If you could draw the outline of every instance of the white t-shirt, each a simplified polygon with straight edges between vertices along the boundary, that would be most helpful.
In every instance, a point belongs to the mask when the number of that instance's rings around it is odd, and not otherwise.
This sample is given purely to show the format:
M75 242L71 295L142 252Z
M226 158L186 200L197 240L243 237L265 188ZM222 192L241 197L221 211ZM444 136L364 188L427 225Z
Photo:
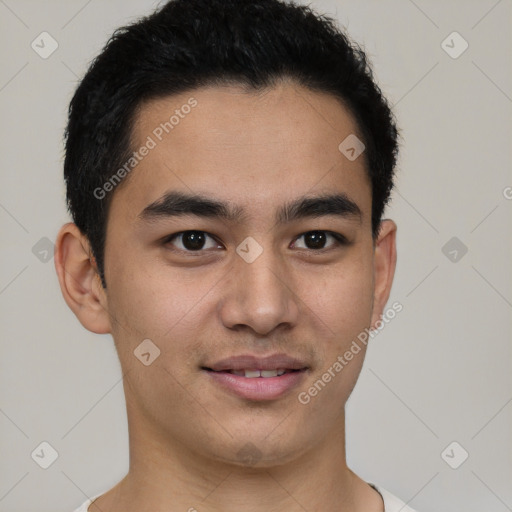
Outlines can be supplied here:
M368 483L376 490L380 493L383 499L385 512L415 512L411 507L406 506L404 502L389 492L382 488L375 485L376 484ZM101 493L94 496L86 501L78 508L73 512L88 512L88 508L93 501L104 493Z

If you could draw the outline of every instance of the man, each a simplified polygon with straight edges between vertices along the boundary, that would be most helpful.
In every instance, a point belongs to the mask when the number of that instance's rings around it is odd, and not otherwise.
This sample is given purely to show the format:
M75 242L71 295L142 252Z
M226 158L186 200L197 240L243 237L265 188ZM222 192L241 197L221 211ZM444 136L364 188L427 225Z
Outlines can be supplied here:
M83 326L94 333L111 333L122 365L129 431L130 467L126 477L109 491L88 500L77 510L110 512L173 511L320 511L367 512L412 511L388 491L364 481L346 466L344 406L357 381L367 347L361 334L379 326L391 288L396 261L395 222L381 219L392 188L397 149L397 132L390 109L373 79L363 52L338 31L332 22L307 8L272 0L174 0L147 18L116 32L80 84L70 105L65 164L68 205L74 221L62 227L57 238L55 261L63 296Z

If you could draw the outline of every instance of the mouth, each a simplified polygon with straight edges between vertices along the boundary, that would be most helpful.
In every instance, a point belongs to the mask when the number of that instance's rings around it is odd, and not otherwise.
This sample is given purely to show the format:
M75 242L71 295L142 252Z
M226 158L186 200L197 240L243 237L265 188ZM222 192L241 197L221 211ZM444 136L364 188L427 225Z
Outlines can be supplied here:
M202 367L202 369L207 371L219 373L228 373L239 376L247 378L266 378L279 377L285 374L290 373L305 371L307 367L300 369L268 369L270 370L258 369L253 370L251 369L245 369L237 370L233 369L223 370L215 370L206 367Z
M291 390L301 383L310 368L304 361L281 354L261 358L250 355L236 356L200 367L209 377L211 382L225 391L245 399L258 401L275 400L289 394Z

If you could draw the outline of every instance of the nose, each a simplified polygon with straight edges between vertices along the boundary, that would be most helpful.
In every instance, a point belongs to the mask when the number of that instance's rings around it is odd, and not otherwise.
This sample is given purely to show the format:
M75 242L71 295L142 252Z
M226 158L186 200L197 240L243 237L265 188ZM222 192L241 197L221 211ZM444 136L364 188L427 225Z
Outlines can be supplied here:
M220 307L220 316L225 327L232 329L238 329L249 328L259 335L267 335L277 328L289 328L295 325L299 317L300 307L300 301L294 290L295 286L291 281L290 273L286 271L286 263L277 257L269 250L265 250L255 261L249 263L236 255L233 272L228 277Z

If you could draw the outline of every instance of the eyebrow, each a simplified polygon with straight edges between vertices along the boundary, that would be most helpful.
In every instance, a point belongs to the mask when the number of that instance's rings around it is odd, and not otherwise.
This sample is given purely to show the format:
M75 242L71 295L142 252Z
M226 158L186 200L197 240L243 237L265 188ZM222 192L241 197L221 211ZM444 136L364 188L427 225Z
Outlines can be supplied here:
M189 215L205 218L219 219L235 223L241 223L248 219L244 208L199 194L191 194L174 191L169 191L157 200L145 207L138 216L143 221L150 222L165 218ZM276 214L275 221L279 224L289 223L303 218L315 218L327 216L336 216L346 219L362 219L362 212L358 205L342 192L334 194L324 194L316 196L304 196L287 203L280 207Z

